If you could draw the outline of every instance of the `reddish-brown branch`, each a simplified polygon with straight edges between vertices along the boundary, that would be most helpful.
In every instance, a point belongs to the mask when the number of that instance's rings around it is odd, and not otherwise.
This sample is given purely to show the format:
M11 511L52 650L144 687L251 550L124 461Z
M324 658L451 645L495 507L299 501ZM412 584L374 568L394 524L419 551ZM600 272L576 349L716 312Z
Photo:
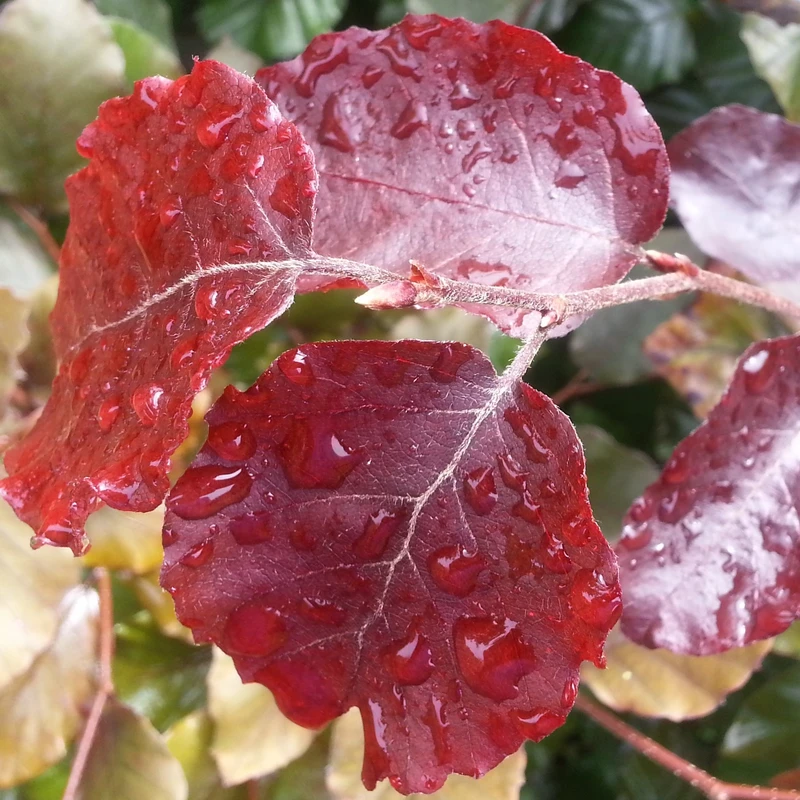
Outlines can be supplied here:
M654 762L669 770L677 777L687 782L705 794L711 800L800 800L800 793L790 790L740 784L734 784L719 780L695 765L687 761L627 724L615 715L596 703L581 695L576 702L576 707L592 719L598 724Z
M60 247L50 232L45 222L42 220L28 208L13 198L7 198L6 200L10 208L15 212L37 237L42 247L53 261L58 264L60 256Z
M588 378L585 370L580 370L569 382L551 396L552 401L558 406L562 406L570 400L608 388L605 384L595 382Z
M108 700L114 693L112 673L112 663L114 648L113 607L111 580L108 571L103 568L98 568L93 571L99 597L98 686L92 705L80 738L62 800L75 800L102 714Z

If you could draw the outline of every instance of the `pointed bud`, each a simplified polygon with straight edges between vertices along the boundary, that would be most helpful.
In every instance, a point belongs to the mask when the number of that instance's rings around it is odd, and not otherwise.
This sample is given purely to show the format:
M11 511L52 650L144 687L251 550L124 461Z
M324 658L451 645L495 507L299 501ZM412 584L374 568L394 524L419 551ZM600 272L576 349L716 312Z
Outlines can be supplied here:
M409 281L398 281L380 285L370 289L355 299L355 302L374 310L381 310L412 307L415 303L417 296L417 288Z

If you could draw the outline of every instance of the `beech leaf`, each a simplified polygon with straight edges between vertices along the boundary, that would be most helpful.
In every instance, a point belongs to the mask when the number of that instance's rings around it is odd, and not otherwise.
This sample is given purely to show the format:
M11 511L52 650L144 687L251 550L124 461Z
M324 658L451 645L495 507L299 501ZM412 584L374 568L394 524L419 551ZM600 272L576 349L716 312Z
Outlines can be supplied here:
M671 203L690 235L703 251L737 268L752 280L799 300L798 273L800 267L800 227L796 224L800 211L800 161L796 158L800 143L800 127L779 116L736 105L716 109L698 120L669 142L671 168Z
M537 741L562 724L576 697L580 661L603 663L602 642L620 613L620 598L613 556L590 512L581 446L569 421L547 397L510 378L498 379L487 358L469 346L457 343L372 341L314 344L283 354L247 393L229 387L209 414L209 441L169 495L164 533L166 549L162 583L175 597L178 616L199 641L213 641L231 655L243 680L261 682L272 691L280 709L297 724L317 728L357 704L368 740L362 777L368 789L385 776L402 793L435 791L451 772L482 776L529 738Z
M563 292L613 283L625 275L638 258L638 244L649 240L661 226L666 208L667 162L660 134L635 90L614 76L560 52L544 35L496 21L482 25L432 16L411 16L379 33L356 28L318 37L298 59L262 69L256 76L287 117L296 123L315 152L320 178L320 205L315 227L315 248L320 254L346 257L391 270L406 278L411 258L431 272L457 279L545 292ZM505 331L518 336L538 325L540 314L485 307L470 307L496 321Z
M360 766L363 759L364 747L363 729L358 711L354 709L347 713L333 725L330 760L326 782L333 800L398 800L403 797L389 785L383 785L371 793L360 782ZM477 781L460 775L450 776L442 788L432 794L412 795L419 800L426 798L438 800L518 800L520 789L525 779L526 756L524 749L520 749Z
M56 634L46 649L41 652L29 669L0 690L0 788L10 787L34 777L65 756L67 746L82 725L86 706L91 700L95 685L98 602L94 591L77 586L65 595L59 608L60 616Z
M291 301L297 273L310 257L310 235L316 182L312 154L253 81L216 62L198 62L191 75L173 82L157 77L138 82L132 96L108 101L79 140L79 148L91 163L66 183L73 216L62 252L59 297L51 319L56 350L61 363L50 400L32 432L5 455L9 476L1 490L20 516L37 530L36 544L67 545L80 554L87 545L82 529L85 518L103 502L125 511L145 511L157 507L166 492L170 455L186 435L192 397L204 386L212 369L223 361L232 347L281 313Z
M275 772L303 754L316 736L314 732L293 723L280 712L271 693L263 686L256 684L243 685L232 660L215 647L207 679L210 716L214 723L214 732L211 747L223 784L227 786L239 784Z
M589 663L583 666L581 676L592 691L604 704L619 712L632 712L639 715L681 721L707 715L723 703L726 697L747 682L771 648L771 641L760 642L717 655L701 656L682 655L659 649L649 649L628 640L616 627L609 636L606 647L607 668L601 671Z
M800 615L800 526L797 511L800 428L798 399L800 368L800 336L789 336L755 344L746 351L735 370L731 385L708 419L676 448L660 476L630 508L618 547L625 600L623 631L637 643L695 655L713 654L781 633Z

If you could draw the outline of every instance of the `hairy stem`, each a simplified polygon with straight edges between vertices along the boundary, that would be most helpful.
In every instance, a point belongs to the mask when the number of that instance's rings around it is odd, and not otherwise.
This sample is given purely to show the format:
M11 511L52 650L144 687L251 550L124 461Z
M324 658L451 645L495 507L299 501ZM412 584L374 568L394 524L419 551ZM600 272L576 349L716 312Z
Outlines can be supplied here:
M576 707L616 737L622 740L649 759L672 772L676 776L702 792L711 800L800 800L800 793L793 791L759 786L729 783L718 779L664 747L636 729L630 726L615 715L582 695L578 696Z
M99 596L99 611L98 684L96 693L79 741L62 800L74 800L77 796L88 759L105 705L114 692L112 673L112 663L114 647L113 612L113 605L111 581L108 571L103 568L96 568L93 573Z

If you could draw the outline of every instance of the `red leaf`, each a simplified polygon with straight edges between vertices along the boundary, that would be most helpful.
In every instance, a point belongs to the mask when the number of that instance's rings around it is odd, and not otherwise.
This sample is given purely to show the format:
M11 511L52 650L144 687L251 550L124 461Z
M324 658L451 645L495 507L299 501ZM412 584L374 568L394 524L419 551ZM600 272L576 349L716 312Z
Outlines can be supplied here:
M138 83L132 96L108 101L79 140L79 148L91 163L67 181L72 219L62 254L60 292L51 320L61 366L49 401L33 432L6 455L9 475L1 490L22 518L37 529L35 544L69 545L78 554L85 548L82 523L101 501L120 509L143 511L157 506L168 488L169 455L186 435L191 399L234 345L281 313L291 301L300 259L308 259L316 181L312 155L294 127L283 120L255 82L220 64L200 61L189 76L174 82L155 77ZM255 261L270 262L246 271L235 264Z
M540 739L562 723L576 696L580 661L603 662L602 645L621 608L614 558L590 513L581 447L569 420L546 397L520 383L498 380L486 357L467 345L404 341L318 344L285 353L245 394L230 387L208 416L211 440L170 494L165 532L166 554L162 583L174 596L180 617L201 641L212 640L233 656L243 678L268 685L285 714L300 725L319 727L355 704L362 710L367 744L363 777L368 788L385 776L402 792L431 792L452 772L481 776L528 738Z
M800 337L792 336L754 344L741 358L729 390L705 423L679 445L659 478L630 509L618 548L625 599L624 632L637 643L697 655L716 653L781 633L800 613L800 522L797 512L800 487Z
M797 155L800 150L800 127L779 116L736 105L714 109L671 140L668 148L672 166L671 203L692 238L703 251L736 267L754 281L796 294L800 267L800 165Z
M350 258L393 270L406 278L410 258L432 271L452 278L547 292L563 292L614 283L637 261L638 243L649 240L662 225L667 203L667 160L660 133L634 89L610 74L564 54L539 33L494 21L483 25L433 16L407 16L399 25L377 33L356 28L318 37L296 60L263 69L256 76L287 117L296 123L315 151L320 178L321 206L315 225L315 247L319 253ZM515 334L538 321L539 315L484 307L479 310Z

